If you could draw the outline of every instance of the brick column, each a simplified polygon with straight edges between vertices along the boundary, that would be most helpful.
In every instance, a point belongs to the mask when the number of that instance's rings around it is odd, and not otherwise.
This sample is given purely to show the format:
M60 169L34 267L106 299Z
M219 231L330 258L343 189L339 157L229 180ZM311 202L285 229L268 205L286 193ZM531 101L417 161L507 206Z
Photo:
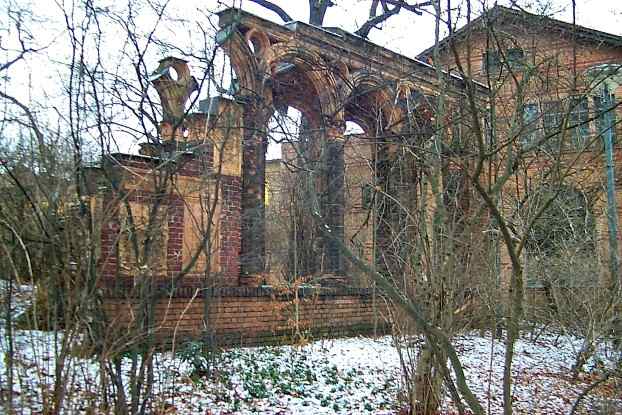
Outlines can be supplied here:
M178 276L182 269L182 257L184 233L184 204L181 198L177 195L169 195L167 223L168 230L167 249L167 274L171 277Z
M117 275L118 267L117 243L119 235L120 229L118 217L118 206L112 206L116 203L111 192L108 192L103 198L103 215L109 215L102 224L100 241L101 245L99 265L101 272L103 283L114 280Z
M345 172L344 157L344 143L341 129L330 129L326 141L326 166L325 170L326 178L326 191L324 199L324 216L328 226L330 227L332 236L343 243L344 239L344 206L345 202L344 193L344 176ZM337 241L329 239L324 243L324 255L326 259L325 270L326 272L339 275L343 273L344 268L343 259Z
M264 125L257 103L247 103L244 109L244 127L243 137L241 209L242 216L241 237L241 273L243 278L248 278L263 273L265 264L265 170L266 139L263 133Z
M241 226L241 180L239 176L220 176L222 193L222 200L220 216L220 243L219 260L221 272L223 279L219 284L229 286L237 286L240 273Z

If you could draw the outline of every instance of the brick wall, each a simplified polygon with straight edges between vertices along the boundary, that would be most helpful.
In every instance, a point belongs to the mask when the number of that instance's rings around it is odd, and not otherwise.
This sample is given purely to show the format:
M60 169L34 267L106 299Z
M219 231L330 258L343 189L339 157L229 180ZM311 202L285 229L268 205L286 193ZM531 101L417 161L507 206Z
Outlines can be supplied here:
M290 341L295 338L296 327L302 332L315 338L320 337L370 333L374 332L374 317L376 313L378 332L387 331L386 307L380 298L375 298L378 312L374 313L374 299L368 289L299 289L297 300L292 292L277 292L269 288L243 287L221 288L203 291L190 287L176 289L174 296L164 297L156 303L156 335L162 341L180 340L199 337L203 324L204 299L208 301L208 320L218 343L222 345L253 345ZM110 326L121 338L125 335L132 337L126 328L135 314L130 309L131 299L108 295L104 303L104 310L111 321ZM298 307L298 320L295 316Z
M116 247L120 229L117 214L116 203L113 204L112 195L109 193L103 197L103 212L97 212L97 217L104 217L104 222L101 227L99 267L103 279L112 279L117 275L118 263L118 259Z
M184 201L177 195L171 195L169 198L167 222L168 230L168 235L166 251L167 259L167 271L170 277L173 277L181 272L182 268L182 254L184 234Z
M222 175L221 181L222 207L220 213L220 248L219 252L222 276L224 285L231 286L237 286L239 282L240 268L241 228L241 178L236 176L226 176Z
M194 217L186 217L184 209L192 204L202 206L197 200L199 193L219 189L220 195L216 212L214 228L216 242L213 246L217 259L213 260L211 284L222 286L239 286L240 262L239 257L241 241L241 177L233 175L220 175L219 180L201 178L201 174L209 174L212 168L213 146L204 145L200 155L183 154L176 170L174 183L161 208L164 222L161 227L162 232L166 234L163 273L157 277L166 278L178 275L187 261L190 253L194 254L200 235L186 232L187 222L200 224L206 221L197 215L207 215L203 208L193 209ZM104 279L128 277L127 263L119 260L120 222L121 212L125 212L119 199L110 190L99 195L101 203L96 204L101 212L94 213L102 222L100 268ZM115 160L111 171L119 174L119 181L124 187L127 201L131 203L133 211L138 205L151 206L154 200L153 185L148 179L159 162L157 158L125 154L115 154L110 158ZM197 262L196 266L188 272L187 279L199 281L203 278L204 268ZM132 170L135 175L125 174L125 170L117 168L116 164Z

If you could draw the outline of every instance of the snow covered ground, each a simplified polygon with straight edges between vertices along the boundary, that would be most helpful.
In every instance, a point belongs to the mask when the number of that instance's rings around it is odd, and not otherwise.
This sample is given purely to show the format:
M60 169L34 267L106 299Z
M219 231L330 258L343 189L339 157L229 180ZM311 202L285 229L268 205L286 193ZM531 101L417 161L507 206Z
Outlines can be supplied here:
M302 346L291 346L230 349L218 355L215 373L209 379L195 373L205 361L196 344L188 344L175 351L156 354L153 411L158 414L291 414L371 413L380 414L396 413L405 406L399 356L390 336L373 339L364 337L316 341ZM598 376L598 367L620 359L609 343L600 345L595 358L590 360L587 373L574 382L570 377L570 369L581 345L581 339L551 330L537 329L525 333L517 343L513 369L513 389L515 414L567 414L577 396ZM53 393L57 357L64 334L29 330L13 330L13 400L19 414L41 413ZM502 413L502 380L504 349L503 341L473 330L456 338L455 343L466 373L468 383L488 413L495 414ZM62 383L69 391L64 413L106 413L92 410L102 405L102 390L108 390L108 396L113 396L110 386L102 386L101 367L97 361L69 352L62 371ZM581 413L622 414L622 382L618 379L593 390L585 400ZM8 333L0 319L0 402L8 396ZM12 314L16 317L26 309L33 292L28 286L18 286L15 290ZM442 405L442 414L458 413L447 396ZM411 343L415 351L420 339L413 338ZM129 360L125 360L124 368L129 370ZM0 302L0 309L4 314L7 310ZM80 345L77 338L72 344Z
M390 337L374 338L354 338L317 341L298 348L293 346L231 349L220 355L217 374L210 380L192 375L192 359L199 357L191 351L184 357L179 353L163 353L156 355L155 405L161 408L161 413L197 414L262 413L269 414L396 413L402 405L398 398L401 382L398 355ZM580 343L579 339L546 331L534 341L525 336L517 343L514 365L514 403L517 414L567 414L576 396L589 384L589 376L577 382L570 381L569 370ZM14 402L25 413L34 413L41 410L52 389L54 374L55 338L50 332L20 331L16 333L15 379L17 383ZM471 386L486 409L492 414L501 413L501 385L503 358L503 343L473 331L457 338L457 346ZM97 392L99 384L99 366L96 361L71 356L66 367L66 384L71 396L66 405L66 413L84 413L99 404L101 396ZM622 400L619 395L620 385L613 391L611 385L593 391L583 413L593 413L606 402L615 409L611 413L622 413ZM2 387L6 392L6 363L3 358L0 368L2 372ZM457 413L447 398L443 405L443 413ZM598 353L604 359L613 358L609 349L603 346ZM1 349L6 352L7 344L3 329Z

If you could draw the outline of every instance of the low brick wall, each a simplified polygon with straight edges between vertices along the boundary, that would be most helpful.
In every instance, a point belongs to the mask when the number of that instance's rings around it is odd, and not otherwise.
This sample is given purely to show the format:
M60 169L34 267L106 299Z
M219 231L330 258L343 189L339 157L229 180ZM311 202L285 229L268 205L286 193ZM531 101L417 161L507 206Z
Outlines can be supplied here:
M295 339L295 330L314 338L373 333L374 327L380 332L387 331L386 308L381 298L376 298L376 307L370 291L366 289L342 288L300 288L297 297L293 291L279 291L269 288L231 287L203 290L185 286L166 296L164 289L155 305L156 336L162 341L181 340L200 336L203 325L204 305L207 301L209 328L220 345L241 345L246 346L262 344L287 343ZM104 308L111 330L117 336L133 337L127 328L131 326L136 314L136 299L109 294L104 301Z

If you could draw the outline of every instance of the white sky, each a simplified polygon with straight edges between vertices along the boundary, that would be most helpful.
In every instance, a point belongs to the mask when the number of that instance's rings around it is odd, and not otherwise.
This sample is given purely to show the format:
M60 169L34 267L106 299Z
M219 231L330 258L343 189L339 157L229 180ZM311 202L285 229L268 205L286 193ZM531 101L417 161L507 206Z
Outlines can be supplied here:
M426 8L430 12L420 16L404 11L390 18L383 26L381 30L372 30L369 40L410 57L414 57L434 43L434 19L431 8ZM622 36L622 0L577 0L577 24ZM328 9L325 21L325 26L337 26L350 31L356 30L366 19L370 2L361 0L336 0L337 6ZM516 3L534 12L540 12L542 3L550 4L546 12L558 19L572 23L571 0L521 0L517 1L499 0L498 3L505 6ZM306 21L308 17L308 0L275 0L273 1L289 13L295 20ZM276 22L280 22L277 15L247 0L233 0L225 3L239 6L248 11ZM476 16L480 14L484 4L493 5L493 1L472 0L473 9ZM464 6L465 0L455 0L451 3ZM411 4L422 0L410 0ZM441 0L443 6L447 3Z
M58 81L65 74L69 48L68 39L60 9L64 3L51 0L0 0L5 9L21 7L29 7L34 17L31 30L37 44L49 46L43 52L10 69L8 90L26 102L31 97L40 101L54 102L62 100L63 92ZM208 17L213 11L234 5L265 18L281 23L277 15L247 0L172 0L170 14L180 20L171 21L169 25L162 25L157 34L169 42L185 46L196 41L197 25L201 24L209 29ZM434 18L430 7L421 17L404 10L383 24L382 30L372 30L369 40L412 58L434 43ZM577 0L577 24L622 36L622 0ZM366 20L370 0L334 0L338 5L327 10L325 26L336 26L353 32ZM572 0L522 0L518 3L535 12L540 10L533 4L549 3L548 13L554 13L553 17L572 22L570 5ZM274 0L296 20L306 21L308 17L308 0ZM102 48L112 65L119 56L123 37L115 38L115 29L108 29L105 39L106 45ZM155 69L158 59L172 52L153 47L146 62ZM0 7L0 44L5 47L11 31L3 30L6 23L6 15ZM124 7L125 1L111 0L98 0L96 4L113 11ZM140 9L137 13L137 25L144 25L146 30L154 21L148 13ZM136 151L135 140L120 139L119 148L123 151ZM484 0L472 0L475 15L479 15L484 5ZM278 149L271 148L269 157L278 157ZM499 4L508 5L510 0L500 0ZM201 69L195 65L193 69L197 75ZM465 3L465 0L453 0L455 4ZM206 96L208 91L202 91L201 95ZM0 56L0 60L5 60L6 56ZM122 65L131 66L126 61ZM210 91L210 95L215 95L215 91ZM445 7L446 1L440 0ZM65 8L72 3L66 2Z

